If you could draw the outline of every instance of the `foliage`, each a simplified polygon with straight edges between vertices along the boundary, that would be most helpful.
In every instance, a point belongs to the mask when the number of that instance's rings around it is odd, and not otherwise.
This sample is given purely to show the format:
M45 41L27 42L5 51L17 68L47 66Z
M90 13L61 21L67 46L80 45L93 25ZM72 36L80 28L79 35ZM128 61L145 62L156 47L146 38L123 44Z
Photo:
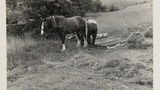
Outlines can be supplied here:
M93 12L97 11L96 12L100 11L104 11L104 8L101 3L96 1L97 2L92 2L92 0L70 0L72 1L64 0L33 0L8 0L6 1L7 5L7 9L8 7L12 12L16 10L23 13L22 17L26 19L37 19L44 18L51 15L62 15L66 17L74 16L75 15L79 15L84 16L86 12L93 11ZM96 8L95 11L92 9L95 8ZM7 15L7 19L8 17L10 15ZM13 19L15 19L14 17Z
M16 35L22 34L22 32L26 31L30 31L34 32L36 27L37 28L38 28L41 20L48 16L57 15L62 15L66 17L77 16L75 15L81 16L85 16L85 13L88 12L98 12L105 11L105 7L103 7L101 2L97 2L98 0L94 2L92 2L92 0L55 0L8 0L6 1L7 7L7 24L24 24L19 26L16 25L8 26L7 27L8 30L7 30L9 34ZM23 25L25 24L25 26Z
M114 5L116 4L111 4L113 5L109 6L108 11L115 11L119 10L117 6Z

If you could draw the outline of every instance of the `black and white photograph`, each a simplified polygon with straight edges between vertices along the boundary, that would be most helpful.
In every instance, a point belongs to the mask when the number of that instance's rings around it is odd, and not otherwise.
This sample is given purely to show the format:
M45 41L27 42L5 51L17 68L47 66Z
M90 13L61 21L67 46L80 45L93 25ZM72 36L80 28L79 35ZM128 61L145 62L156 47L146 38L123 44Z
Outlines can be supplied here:
M7 84L6 86L7 90L153 90L154 78L153 74L154 70L154 57L153 59L154 54L153 33L154 28L153 19L153 7L154 5L153 0L5 0L6 22L6 60L6 72Z

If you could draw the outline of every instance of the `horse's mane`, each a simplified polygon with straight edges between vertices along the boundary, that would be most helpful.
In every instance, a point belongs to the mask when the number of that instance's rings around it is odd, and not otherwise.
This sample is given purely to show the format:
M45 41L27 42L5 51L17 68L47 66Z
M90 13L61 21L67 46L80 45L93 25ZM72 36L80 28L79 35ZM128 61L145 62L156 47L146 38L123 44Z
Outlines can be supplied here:
M47 23L48 29L55 29L59 27L65 27L69 24L72 28L72 22L73 24L74 26L76 22L77 25L79 27L77 28L84 27L85 30L85 22L81 16L75 16L67 18L64 18L66 17L59 15L61 16L52 16L46 17L46 20L45 20ZM42 21L41 22L42 24Z
M50 16L45 18L47 19L44 21L46 21L48 25L48 29L55 28L55 27L59 27L63 26L64 27L67 23L67 21L65 17L63 16ZM41 22L40 25L42 22L41 20Z
M46 21L48 25L48 29L51 29L52 27L51 17L46 17Z
M63 16L59 15L61 16L55 16L55 20L56 20L57 27L63 27L67 25L67 19Z

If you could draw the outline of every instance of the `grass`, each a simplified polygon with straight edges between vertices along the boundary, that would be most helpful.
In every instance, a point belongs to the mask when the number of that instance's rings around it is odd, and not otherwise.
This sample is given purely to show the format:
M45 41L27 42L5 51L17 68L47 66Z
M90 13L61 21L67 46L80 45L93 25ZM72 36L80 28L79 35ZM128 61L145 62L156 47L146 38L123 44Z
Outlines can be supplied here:
M108 6L110 6L114 4L115 5L120 8L123 8L134 5L144 3L151 1L152 0L117 0L119 1L115 0L102 0L102 4Z
M148 90L152 89L153 83L151 73L152 75L152 60L150 60L152 52L145 51L139 50L135 51L131 51L126 49L120 48L108 50L101 49L95 48L86 48L84 49L76 48L76 42L68 40L66 41L67 45L67 50L63 52L60 51L61 45L59 40L39 40L39 41L32 39L27 34L25 38L11 37L8 38L8 69L8 90L13 90L14 87L16 90L20 90L23 88L24 90L29 89L47 90L50 89L64 89L73 90L77 89L92 90L101 90L108 89L113 90L111 89L120 90L128 90L127 86L128 87L133 89L130 90L142 90L145 88ZM113 86L116 85L116 87Z
M42 58L48 61L44 63L46 64L40 65L36 65L29 68L28 69L26 75L17 78L21 78L13 82L15 83L9 83L8 90L13 90L14 87L16 90L20 90L23 88L24 90L29 89L48 90L52 89L69 90L81 89L86 90L102 90L106 89L113 90L111 89L118 90L128 90L129 87L132 90L143 90L143 89L147 90L151 90L152 88L153 83L152 78L152 65L152 60L148 59L152 57L151 53L153 52L150 53L139 50L140 51L133 51L120 48L119 49L111 50L98 50L93 48L91 49L86 49L82 50L82 49L73 50L68 52L58 53L47 53L45 56L50 58ZM10 80L14 78L13 75L8 79ZM55 59L53 55L57 56ZM58 56L60 59L56 59ZM60 55L64 55L64 57L62 56ZM21 73L25 73L23 72L21 71Z
M57 40L53 39L54 40L48 39L43 39L39 37L39 39L35 39L31 37L31 33L28 33L23 36L25 37L18 37L8 36L7 41L7 66L8 70L14 70L12 69L20 67L23 68L27 68L31 66L42 64L44 64L44 60L55 60L61 61L59 58L62 58L62 61L65 60L66 59L65 57L69 56L74 53L75 53L76 50L79 50L76 47L76 41L74 40L67 40L66 38L66 42L67 50L64 52L62 52L60 51L61 47L61 41L58 37ZM71 52L72 50L73 52Z
M109 36L112 33L114 33L114 36L116 36L120 33L122 35L126 34L127 33L128 33L127 29L129 28L138 27L142 25L146 25L147 24L148 26L152 25L152 8L151 3L147 3L147 4L138 5L135 7L136 6L131 6L122 10L116 11L117 12L103 13L89 13L85 15L87 16L83 19L87 19L88 17L92 17L93 19L97 21L98 29L98 33L108 33ZM112 35L113 37L113 34Z
M31 39L25 39L15 38L9 37L8 40L9 38L7 45L7 60L8 58L7 62L8 66L7 68L10 70L14 68L19 66L27 64L26 65L26 66L29 65L25 62L32 60L31 61L35 59L36 61L36 57L37 58L39 57L34 54L30 53L27 52L29 52L29 48L28 50L25 48L32 46L36 44L36 41L35 41Z
M7 41L7 66L8 76L8 80L12 82L18 79L16 77L22 76L25 74L34 72L38 69L35 70L35 68L41 68L42 70L41 66L42 66L49 62L56 62L56 61L60 63L61 62L65 61L70 58L73 54L77 53L76 51L80 50L77 48L76 47L76 42L71 40L66 40L67 50L63 52L61 52L61 42L58 38L58 40L56 40L40 39L36 40L30 37L31 34L24 34L26 35L22 38L18 37L8 36ZM69 58L66 58L67 57Z

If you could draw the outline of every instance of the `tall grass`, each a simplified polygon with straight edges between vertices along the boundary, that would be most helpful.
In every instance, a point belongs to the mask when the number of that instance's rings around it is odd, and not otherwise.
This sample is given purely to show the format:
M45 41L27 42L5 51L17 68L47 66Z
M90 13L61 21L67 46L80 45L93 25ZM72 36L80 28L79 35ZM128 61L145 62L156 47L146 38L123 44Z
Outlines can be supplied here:
M18 37L8 36L7 41L7 66L8 70L11 70L15 68L21 67L28 68L28 67L37 65L45 63L42 61L44 60L46 56L51 55L56 55L51 58L54 62L55 59L60 58L57 60L65 59L65 57L70 56L73 54L75 54L77 49L76 48L76 41L74 40L66 40L67 50L68 51L62 52L60 51L61 47L61 40L57 38L59 37L54 37L54 39L39 38L37 39L32 38L31 33L27 33L22 37Z
M8 58L7 63L8 66L7 67L8 69L12 69L19 66L23 66L21 65L23 64L27 61L33 59L31 58L36 58L36 56L34 54L28 53L25 51L25 48L35 45L37 42L32 39L28 37L23 38L23 39L19 37L8 36L7 41L7 60Z

